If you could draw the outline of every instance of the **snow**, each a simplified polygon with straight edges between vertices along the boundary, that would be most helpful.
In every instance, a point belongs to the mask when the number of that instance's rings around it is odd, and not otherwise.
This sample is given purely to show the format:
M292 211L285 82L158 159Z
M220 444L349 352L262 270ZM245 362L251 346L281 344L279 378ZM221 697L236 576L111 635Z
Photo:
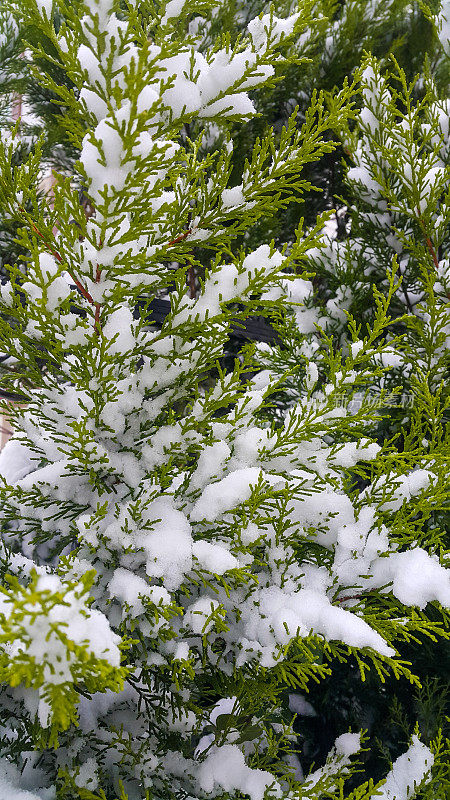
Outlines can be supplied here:
M363 161L363 155L358 151L355 152L355 160L360 159L361 166L352 167L348 170L347 177L350 182L360 184L359 189L360 193L369 203L373 205L381 200L381 188L379 184L370 172L370 167L365 165Z
M43 620L39 620L35 629L35 622L30 620L28 632L31 638L28 653L34 656L38 663L47 662L52 663L54 656L52 652L52 644L59 652L58 637L50 634L52 625L56 624L62 628L69 639L77 644L86 645L91 653L99 659L106 659L111 665L116 667L120 665L120 652L118 648L120 637L111 630L106 617L97 609L87 607L85 599L78 598L73 590L68 590L56 575L38 576L36 588L37 592L61 593L65 601L56 604L49 610L45 622L48 627L49 635L45 636L41 627ZM53 681L48 674L49 682L60 683L58 673L53 673Z
M228 117L236 115L242 118L249 118L255 115L256 111L254 104L246 94L242 93L228 94L221 98L208 104L198 115L202 118L208 118L221 116Z
M70 287L66 279L61 276L53 279L45 288L46 299L45 300L46 307L49 312L54 312L63 301L70 295L71 291Z
M99 120L105 117L108 112L108 108L105 102L97 93L86 87L82 87L79 98L80 102L85 104L88 111L93 114Z
M228 208L236 207L245 203L245 198L242 189L242 184L234 187L223 190L221 198L223 207Z
M50 567L47 565L36 565L36 562L32 559L18 553L7 552L4 542L0 542L0 551L1 557L8 566L8 570L10 574L22 577L31 578L33 572L40 574L46 574L50 572Z
M165 11L164 15L161 19L161 25L167 24L168 20L178 17L183 9L185 4L186 0L169 0L165 7Z
M10 283L9 282L2 285L0 289L1 297L2 301L6 306L11 307L13 306L14 296L15 293L13 291Z
M255 523L250 522L246 527L242 529L241 534L241 539L244 545L252 544L256 541L263 535L263 531L259 529Z
M263 70L258 79L257 75L259 70L255 68L256 56L250 49L235 53L230 49L224 48L219 50L203 64L198 83L202 106L199 116L203 118L214 116L221 112L236 114L244 116L255 114L254 106L246 94L240 90L247 87L241 80L247 75L246 83L253 85L263 82L266 78ZM236 93L232 91L234 86L239 86L239 91ZM254 79L249 81L249 77Z
M206 634L214 627L214 620L208 620L209 618L219 606L218 600L205 596L200 598L188 607L184 616L184 624L196 634Z
M286 645L297 633L301 636L305 636L311 631L323 635L328 641L337 640L358 648L369 647L386 656L393 656L395 652L363 619L340 607L333 606L327 596L321 592L310 589L303 589L289 594L275 586L261 590L259 603L262 616L254 630L247 626L246 636L250 639L257 637L269 641L271 632L279 644Z
M110 314L103 328L103 333L107 342L108 349L111 354L124 354L129 351L133 351L136 345L136 341L133 332L133 316L131 310L126 306L122 306Z
M6 444L0 452L0 476L10 485L19 481L35 469L37 464L37 457L30 451L28 447L13 436Z
M394 484L393 491L389 493L391 499L384 501L381 507L384 510L393 512L399 510L405 501L410 502L412 498L428 488L434 481L434 474L429 470L419 468L406 475L401 475L393 478L390 485ZM379 479L372 487L369 487L363 491L362 496L366 497L370 497L374 488L381 488L383 479Z
M35 486L40 485L42 491L46 491L46 486L51 487L61 485L67 474L66 469L68 465L68 459L61 459L53 463L50 463L45 466L27 473L27 475L16 482L17 486L26 491L32 490Z
M227 714L231 714L236 711L237 707L237 698L234 696L222 698L216 703L210 713L209 718L211 724L215 725L219 715Z
M281 790L279 785L270 773L259 769L252 769L247 766L243 754L236 745L230 744L215 748L208 755L198 770L198 781L201 788L205 793L210 793L219 788L226 792L232 792L239 791L249 796L251 800L263 800L266 790L271 787L272 796L281 797Z
M129 166L123 166L123 151L122 138L115 126L112 119L105 118L99 122L93 134L89 133L84 138L80 156L80 160L87 175L90 180L89 191L95 201L101 203L102 194L123 189L129 170Z
M312 705L307 701L303 695L299 694L289 694L289 709L294 713L300 716L313 717L317 716L316 712Z
M392 348L387 347L382 353L376 355L374 358L375 361L379 361L384 367L401 368L404 364L404 358L401 353Z
M265 14L260 17L256 17L248 24L247 29L257 50L264 48L269 40L272 45L279 42L282 38L291 35L293 32L297 21L301 16L300 12L283 19L279 18L274 15Z
M215 477L221 475L225 467L226 460L230 457L231 453L229 445L223 441L219 441L209 445L205 446L198 459L196 468L191 477L190 484L191 489L203 488L208 483Z
M225 546L217 543L212 543L202 540L193 543L193 555L200 563L201 567L217 575L223 575L226 571L239 567L239 562L237 558L231 554Z
M306 376L306 387L309 391L313 388L316 383L318 379L318 369L315 363L311 362L307 365Z
M333 747L327 757L325 764L307 776L303 788L308 792L316 786L320 780L333 778L338 771L342 776L348 774L348 768L351 763L351 757L357 753L361 748L361 743L360 734L345 733L336 739ZM329 790L337 788L334 783L329 787ZM315 793L311 796L316 797Z
M22 595L16 598L16 590L8 592L4 588L0 594L0 611L8 621L8 638L2 646L7 652L9 661L13 667L17 660L18 665L29 664L34 670L36 688L42 687L39 691L38 720L43 727L49 727L52 715L52 708L47 698L57 696L46 692L47 688L76 683L79 679L80 658L72 645L77 645L83 648L87 662L91 663L87 670L99 670L92 662L92 657L115 668L119 667L121 659L119 647L120 637L112 631L107 618L100 610L90 607L84 586L74 587L53 574L39 574L34 587L22 590ZM16 604L22 600L19 610Z
M56 796L56 788L34 788L30 790L23 788L24 781L22 776L16 766L2 757L0 760L0 796L6 800L55 800ZM39 787L46 778L39 770L32 770L36 775L36 785Z
M442 0L441 6L439 14L435 17L440 42L447 57L450 53L450 4L449 0Z
M184 513L176 509L170 497L162 497L148 505L143 516L148 527L151 522L151 532L143 532L136 535L136 546L142 548L146 557L146 572L149 577L158 578L163 578L165 587L169 590L174 590L180 586L186 573L192 566L192 539L190 525Z
M393 492L378 502L384 487L375 485L351 500L341 471L378 455L379 445L363 440L332 442L327 408L339 387L354 384L359 374L344 367L324 389L314 390L325 365L312 345L299 350L308 397L287 413L285 423L271 429L254 417L277 378L269 368L259 373L248 391L226 376L210 392L202 384L193 407L195 375L210 374L211 357L220 357L227 332L223 306L261 296L265 300L285 299L301 331L314 334L317 323L343 322L354 295L343 285L324 299L323 317L318 313L312 281L280 272L287 255L266 245L223 264L213 263L196 298L188 298L184 284L170 295L175 312L162 331L140 330L131 311L137 291L166 292L178 261L167 268L158 263L158 253L178 232L179 209L192 198L192 186L183 180L183 154L173 141L191 116L206 119L218 115L217 125L207 123L210 144L221 148L223 117L255 113L247 91L274 75L272 47L294 31L299 15L280 20L269 13L251 22L237 46L196 52L193 38L186 36L178 49L169 25L159 47L149 40L135 73L129 65L138 55L134 28L111 14L110 0L89 5L80 23L84 38L78 54L85 81L79 101L97 118L82 143L81 160L96 209L83 242L75 241L66 255L95 302L102 303L102 337L75 314L57 314L70 280L52 255L44 252L31 264L25 285L30 308L57 316L59 343L70 352L63 365L66 382L37 396L23 416L23 429L41 460L15 438L0 456L0 470L25 498L13 508L27 523L26 533L13 541L22 551L4 556L21 580L28 580L35 550L44 563L55 539L77 539L78 552L60 562L76 582L95 564L92 604L65 579L50 574L55 565L40 567L37 593L47 591L58 599L50 614L25 615L26 643L19 637L10 644L10 657L29 655L42 667L47 684L75 684L73 652L61 639L84 646L88 663L94 657L111 666L120 664L118 629L135 629L155 677L158 726L152 741L141 701L150 684L119 692L80 698L80 735L74 727L70 754L75 785L95 791L100 766L117 780L129 769L110 722L143 748L136 752L136 777L147 791L160 757L175 794L197 777L194 794L237 792L261 800L270 785L276 796L282 791L269 772L246 765L253 743L216 745L209 726L237 706L236 697L219 697L213 708L192 709L191 680L201 686L212 657L226 695L233 666L280 666L292 639L310 635L391 656L395 650L371 627L372 617L364 609L364 590L383 588L405 603L422 607L432 599L450 605L448 574L436 558L417 547L400 553L390 539L391 515L426 490L431 496L436 484L432 471L417 469L390 482ZM362 181L361 192L374 205L372 221L390 231L393 221L388 211L379 216L380 188L363 140L348 178ZM367 135L379 128L379 112L388 98L374 71L365 70L363 90L367 104L360 121ZM360 734L346 732L336 740L330 761L305 783L335 774L360 748ZM242 184L226 188L219 179L216 210L231 218L253 193L249 174ZM185 246L222 233L197 205ZM20 689L24 707L46 726L52 713L45 693ZM167 731L191 732L179 749L188 754L193 731L198 747L193 760L166 750ZM322 241L336 279L347 264L348 245ZM138 123L134 127L123 73L139 76ZM187 659L193 674L158 693L158 669L182 673ZM302 694L289 695L290 712L314 717L315 710ZM430 162L422 184L427 192L442 181L441 165ZM162 23L178 20L186 0L169 0ZM248 502L257 483L264 485L263 499L250 508ZM86 743L89 734L98 732L98 763ZM148 224L144 234L136 232L148 196ZM49 541L35 547L31 538L35 529L49 534ZM39 314L30 314L28 333L40 335ZM355 248L370 270L375 254ZM285 492L286 503L271 497L271 485ZM365 345L359 340L349 345L354 359ZM288 163L274 158L271 169L288 170ZM297 539L304 541L305 563L298 558ZM404 363L393 349L381 357ZM301 764L290 753L291 765L301 777ZM248 581L228 571L248 569ZM99 406L104 379L110 393ZM91 14L98 15L101 48ZM362 595L356 609L346 595ZM417 748L412 762L420 772L420 753ZM75 502L83 514L68 515ZM310 419L319 431L309 436ZM110 485L102 492L104 471ZM6 795L17 799L7 783ZM388 777L385 799L391 799ZM43 789L31 798L43 800Z
M249 500L254 486L258 483L262 474L261 469L253 467L233 471L221 480L208 485L195 503L190 515L192 521L208 520L212 521L239 505Z
M92 90L97 94L95 84L97 83L103 86L105 80L98 60L90 48L86 44L81 44L78 49L77 54L77 59L83 70L87 72L89 82L92 86Z
M53 0L36 0L36 4L41 13L46 15L49 20L51 17L53 6Z
M177 644L176 649L173 655L174 660L184 661L188 660L190 655L190 651L189 646L187 642L182 642L182 641Z
M78 769L78 773L75 778L75 783L78 787L87 789L93 793L98 786L99 782L98 773L97 775L98 766L96 760L91 757L86 760Z
M56 277L60 270L60 266L52 254L44 251L39 254L39 267L42 274L47 280Z
M138 96L137 103L137 110L139 114L150 110L156 104L160 103L160 96L151 86L147 85L141 91ZM154 141L150 139L151 143Z
M421 548L416 547L404 552L390 554L386 557L375 560L371 565L371 576L367 580L368 587L381 587L389 583L387 591L391 591L405 605L423 608L430 602L436 601L445 607L450 607L450 571L441 566L437 557L429 554Z
M201 87L185 76L191 73L190 62L191 51L186 50L170 58L163 59L160 66L167 71L166 74L175 76L175 82L170 88L163 92L161 98L164 104L169 106L174 116L178 118L187 113L199 112L201 108L203 100L201 93ZM204 61L200 54L195 55L196 64L200 69L204 68Z
M311 526L315 527L315 541L324 546L330 548L336 543L339 531L342 526L355 523L354 509L351 502L346 495L334 491L333 490L315 492L309 496L297 499L293 503L291 518L294 522L298 521L304 528Z
M150 586L146 580L127 569L119 568L114 571L113 576L108 585L108 591L111 598L116 598L122 604L127 603L135 615L143 614L145 610L143 598L147 599L151 602L157 604L168 604L172 601L170 595L166 589L162 587L156 587Z
M348 442L338 448L336 454L330 457L330 461L339 466L349 468L356 465L360 460L374 460L381 449L379 445L375 443L364 444L363 442Z
M335 741L335 748L338 755L341 755L347 758L357 753L361 748L361 737L359 733L346 733L339 736Z
M445 187L448 181L447 177L447 173L444 167L438 166L431 166L422 177L419 187L420 196L418 202L418 207L420 214L424 214L430 203L430 193L433 192L435 197L445 190Z
M98 726L98 720L108 714L117 706L126 701L137 700L137 691L129 684L125 683L123 691L118 692L114 692L108 689L103 692L94 692L88 697L81 695L79 701L78 708L79 724L81 729L84 733L91 734Z
M413 735L410 746L406 752L395 761L383 784L377 791L377 800L410 800L414 797L419 786L427 777L434 762L434 756L428 747L420 742L417 736Z
M361 340L357 340L350 345L350 346L352 358L356 358L356 357L361 350L362 350L364 346L364 342Z

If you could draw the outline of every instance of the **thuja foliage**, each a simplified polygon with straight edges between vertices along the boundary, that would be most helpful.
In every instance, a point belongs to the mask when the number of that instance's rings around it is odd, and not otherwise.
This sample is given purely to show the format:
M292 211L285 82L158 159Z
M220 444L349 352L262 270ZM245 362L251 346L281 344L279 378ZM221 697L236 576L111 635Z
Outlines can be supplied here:
M256 93L254 101L259 114L245 126L237 126L232 135L236 143L233 161L233 181L239 182L245 162L257 138L269 125L279 132L296 105L299 109L298 117L301 121L309 105L313 92L318 90L331 91L337 86L341 87L361 62L364 52L370 51L379 58L384 58L393 52L410 79L422 67L425 53L435 62L436 56L436 38L433 34L433 25L420 5L402 0L318 0L313 7L314 15L306 30L300 30L295 38L295 56L306 60L301 70L295 61L286 67L277 85ZM324 210L335 209L333 223L345 229L345 212L341 202L343 170L341 164L343 153L341 146L308 166L306 173L314 186L291 204L284 215L275 215L260 220L256 229L247 234L252 245L265 237L274 237L276 242L283 243L292 236L301 213L309 224L314 224L317 214ZM198 19L191 23L204 42L210 42L219 31L226 29L234 41L250 19L268 6L259 0L252 2L219 2L214 18L202 21ZM221 130L215 126L208 126L209 145L213 148ZM294 3L285 2L276 4L285 14L294 9ZM449 81L444 75L441 80L445 86Z
M266 411L290 376L256 368L250 350L226 373L219 365L231 322L256 312L282 318L290 306L283 289L319 243L324 219L279 250L270 241L246 250L235 243L262 218L273 214L308 188L303 168L334 148L327 132L344 128L353 111L352 88L344 87L327 112L321 94L315 94L300 126L294 113L277 141L270 131L257 143L238 186L230 184L233 144L227 126L245 123L256 111L247 91L274 81L277 71L292 57L292 41L311 24L312 4L306 1L290 16L277 16L273 9L252 19L233 46L226 33L201 51L187 25L192 14L213 14L213 4L167 3L60 2L56 28L49 3L21 2L15 11L24 27L42 32L29 43L31 58L50 58L74 86L44 73L42 84L60 98L64 131L80 154L74 177L59 176L53 210L36 201L34 187L41 163L39 146L14 169L15 139L0 148L0 190L4 209L21 224L19 243L27 251L26 270L11 266L11 283L2 289L1 346L17 359L15 374L2 380L5 388L21 389L23 402L10 409L16 433L2 452L2 583L0 589L1 750L0 787L11 798L96 800L207 797L369 798L375 795L404 800L423 784L444 792L441 737L427 747L416 735L377 788L371 780L352 790L347 782L364 741L359 731L341 732L323 764L304 776L292 728L295 709L281 702L286 687L301 691L326 678L334 661L355 660L362 676L371 668L382 683L389 674L418 682L397 648L414 637L443 638L450 593L448 574L439 558L440 530L425 536L427 520L445 503L446 461L435 458L415 470L410 458L383 450L363 432L378 406L348 413L339 396L380 379L390 305L399 283L394 270L361 339L355 322L353 348L347 358L330 353L326 376L311 359L305 374L306 394L270 424ZM151 325L141 302L164 293L170 296L171 311L160 330ZM223 144L209 153L203 133L189 135L196 118L224 128ZM197 297L190 296L187 280L200 248L211 254ZM79 203L80 185L90 201L90 215ZM434 618L424 612L433 603Z
M3 137L7 136L9 131L14 128L13 116L12 112L14 108L18 111L19 107L15 102L20 95L24 85L18 26L10 14L6 13L4 9L0 9L0 121ZM2 210L2 215L0 227L0 278L5 279L7 275L4 265L15 260L19 250L15 239L17 227ZM18 163L28 151L27 146L23 144L16 152L16 159Z
M359 110L354 122L340 133L348 166L342 200L351 208L346 232L334 240L325 232L321 247L309 252L308 263L315 281L301 279L280 285L279 292L291 298L293 317L284 349L261 348L260 363L278 375L290 371L288 392L279 393L274 411L278 416L307 395L305 378L313 360L320 385L328 380L330 362L347 354L356 357L350 390L344 386L339 403L352 410L376 408L375 417L364 424L364 431L375 436L387 455L384 470L395 452L400 454L404 464L409 464L414 478L428 463L447 465L449 405L448 309L449 207L449 91L436 80L449 64L448 26L444 24L450 16L444 7L437 19L437 42L443 43L431 67L426 63L421 75L410 80L394 58L384 63L367 56L360 71ZM303 720L298 728L303 740L304 763L320 756L334 732L346 724L367 725L372 736L366 774L380 774L382 761L397 754L412 725L417 721L424 736L431 739L441 725L448 731L448 646L430 646L421 638L400 649L422 681L422 688L412 693L407 684L389 681L381 693L376 682L360 683L353 663L350 667L334 665L331 678L314 690L309 698L318 715ZM448 491L445 478L441 479L442 501L435 497L424 516L422 504L412 500L409 515L425 548L448 548ZM390 293L393 264L398 280L389 308L391 319L386 336L386 350L373 358L383 372L365 379L358 360L377 312L380 296ZM432 620L435 612L429 607L427 613Z

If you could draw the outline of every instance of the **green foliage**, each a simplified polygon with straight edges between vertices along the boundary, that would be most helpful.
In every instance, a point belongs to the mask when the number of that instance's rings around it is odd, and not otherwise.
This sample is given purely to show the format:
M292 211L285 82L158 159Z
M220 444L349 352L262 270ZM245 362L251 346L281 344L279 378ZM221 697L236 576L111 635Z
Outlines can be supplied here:
M389 65L367 56L361 69L361 111L352 124L338 132L351 163L342 202L351 203L351 224L333 240L324 236L321 247L312 252L308 267L316 273L313 283L286 283L283 290L293 309L286 350L261 349L259 363L277 374L290 369L289 392L277 396L276 417L310 394L309 377L312 360L316 386L323 388L334 362L356 362L345 392L348 409L357 391L355 406L360 411L349 418L363 421L360 431L371 431L383 448L383 453L370 467L357 465L351 472L354 489L375 501L380 509L393 506L387 476L405 468L416 471L433 463L439 472L432 498L405 500L391 529L401 548L406 549L410 530L415 541L430 552L448 554L448 323L448 216L449 210L448 133L448 87L439 88L440 77L425 64L424 74L408 83L407 74L392 58ZM389 680L381 693L378 681L369 675L363 684L355 678L356 662L351 668L336 665L326 683L310 690L310 699L318 713L304 733L303 760L324 756L337 732L347 725L370 726L370 755L364 764L365 776L381 777L385 768L382 752L390 762L400 754L416 721L429 743L441 727L448 729L448 691L445 680L448 647L427 640L426 629L433 638L435 611L427 606L422 632L399 645L399 652L412 664L420 682L411 702L411 688L406 682ZM384 299L388 298L390 332L379 329L383 345L373 358L364 346ZM448 788L448 753L441 751L442 765L429 796L444 796ZM364 381L364 361L370 371L376 364L381 371ZM392 291L392 263L397 264L398 283Z
M39 691L39 719L43 729L40 742L41 747L58 746L58 732L66 730L76 719L76 706L79 696L76 685L88 692L111 690L121 691L126 671L110 664L99 655L99 646L88 638L79 640L66 634L69 618L72 629L77 614L91 625L91 637L101 639L102 629L92 630L99 619L98 613L90 611L85 599L95 577L93 572L84 575L80 581L62 584L34 573L29 584L25 587L14 577L7 577L8 587L1 587L2 610L0 619L1 631L0 640L1 652L0 671L1 681L15 687L21 685ZM110 653L105 641L105 652Z
M3 681L0 778L12 793L26 787L20 775L31 749L40 753L27 779L35 797L63 800L230 797L370 798L386 778L386 798L404 800L420 786L445 787L445 752L439 734L445 702L440 682L421 681L413 649L447 642L449 594L444 535L448 512L447 351L446 273L439 265L438 250L447 248L448 174L439 92L428 71L420 94L401 65L389 72L371 55L349 80L362 47L401 48L403 1L374 8L369 3L231 4L78 2L51 8L26 0L14 8L27 41L27 69L53 107L49 131L18 155L18 133L0 146L0 196L24 257L10 266L11 282L2 288L0 341L16 361L1 383L24 400L9 411L16 433L1 455L2 599L0 676ZM341 157L331 131L340 136L356 166L346 179L358 202L344 239L328 243L323 234L337 190L332 175L321 216L314 205L299 223L297 201L312 196L315 170L333 170ZM399 752L374 728L366 739L347 729L367 727L363 712L349 710L349 697L392 696L393 681L415 693L423 743L399 700L390 706L403 728ZM332 716L326 749L300 738L303 728L294 716L299 691L322 700L341 676L340 715ZM279 335L279 347L247 347L229 370L221 367L231 325L255 314L270 318ZM36 187L52 136L64 146L51 209L36 195ZM149 303L162 295L170 300L171 311L159 329L148 316ZM421 285L425 309L415 314L408 292ZM400 396L408 390L415 400L406 414ZM378 752L396 763L380 773ZM277 99L288 90L281 117L275 116ZM352 278L365 301L352 297ZM399 413L388 414L397 394ZM365 774L356 773L358 752Z

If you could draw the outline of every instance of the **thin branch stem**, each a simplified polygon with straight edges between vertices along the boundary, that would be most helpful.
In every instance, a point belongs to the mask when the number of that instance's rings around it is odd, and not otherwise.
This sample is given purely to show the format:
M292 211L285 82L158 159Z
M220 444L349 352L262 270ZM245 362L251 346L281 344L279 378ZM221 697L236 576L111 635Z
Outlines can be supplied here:
M363 598L363 595L359 594L355 595L350 595L337 598L337 600L339 603L350 600L358 600Z
M101 304L95 301L92 296L88 291L71 271L67 269L69 275L82 295L94 308L94 327L99 335L101 328ZM51 246L33 221L29 219L24 207L18 207L22 214L27 217L27 220L35 232L43 242L46 248L56 259L59 263L63 263L64 260L58 251ZM177 237L169 242L167 246L172 246L186 239L191 232L191 227ZM195 274L192 266L189 271L190 295L195 297ZM101 277L101 269L97 263L95 282L99 284Z
M48 251L54 256L59 263L63 263L63 258L54 248L50 246L46 239L33 222L29 219L29 223L38 236L40 237ZM87 290L70 270L68 268L67 271L82 295L87 299L90 304L95 305L95 302L90 294ZM20 210L26 215L25 211L21 206Z
M439 266L439 260L435 249L433 243L426 230L422 217L418 213L418 218L421 229L423 233L426 245L434 263L436 270Z
M101 331L101 323L100 319L101 305L99 302L96 302L95 305L94 326L97 337ZM95 280L97 284L100 282L101 276L101 269L98 263L96 269L96 276ZM102 242L100 242L100 247L102 247Z
M191 227L177 237L170 241L167 246L169 247L174 245L186 239L188 235L192 232L192 231Z

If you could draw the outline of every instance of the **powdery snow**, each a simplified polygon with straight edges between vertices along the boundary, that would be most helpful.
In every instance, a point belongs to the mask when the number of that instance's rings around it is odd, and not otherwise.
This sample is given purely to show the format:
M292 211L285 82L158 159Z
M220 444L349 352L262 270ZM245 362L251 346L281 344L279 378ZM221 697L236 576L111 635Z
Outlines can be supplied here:
M144 579L129 570L123 568L119 568L114 571L113 576L108 585L109 594L111 598L115 598L122 604L126 603L132 610L134 614L138 615L143 613L145 609L143 599L147 599L151 602L157 604L167 604L171 602L171 598L167 590L162 587L153 587Z
M236 470L221 480L207 486L195 504L190 515L191 521L198 521L204 519L211 521L215 520L225 512L231 510L238 505L245 502L250 498L253 488L257 484L262 474L261 469L254 467Z
M36 468L37 462L37 458L30 452L29 448L17 439L12 437L3 448L0 453L0 476L9 484L13 484L22 479Z
M200 563L203 568L215 574L222 575L228 570L239 567L239 563L237 558L231 554L226 546L216 543L212 543L202 540L193 543L193 555Z
M161 26L167 23L169 19L175 18L179 16L185 4L186 0L169 0L165 7L165 11L164 15L161 20Z
M237 746L232 744L213 749L208 755L198 770L198 781L201 788L204 792L210 793L219 787L226 792L239 791L248 795L253 800L263 800L265 793L270 786L274 797L281 797L281 790L279 784L269 772L257 769L251 769L246 765L243 753Z
M274 43L279 42L282 37L291 35L294 30L296 22L300 19L300 13L296 13L284 19L279 18L274 15L265 14L260 17L256 17L248 24L247 29L257 49L263 48L267 42L269 31L270 33L270 38Z
M417 736L413 735L411 745L408 750L395 761L383 784L377 791L377 800L410 800L414 797L419 786L429 773L434 761L434 757L430 749L419 740Z
M302 332L313 332L321 318L312 306L314 284L300 277L290 281L279 271L286 256L265 244L232 263L216 264L206 275L197 298L187 297L184 286L170 296L175 311L161 331L138 331L126 291L166 290L172 278L163 283L157 253L179 232L170 230L184 204L192 199L192 186L183 181L179 145L173 141L192 114L199 118L254 115L255 108L246 92L274 75L272 45L294 32L299 13L282 20L268 13L250 22L242 46L198 52L189 37L167 51L150 41L141 60L132 27L111 13L111 1L95 3L102 47L87 12L80 23L84 38L76 53L85 82L79 101L95 119L81 146L81 177L96 207L83 242L74 242L67 257L95 302L104 303L105 363L101 355L89 382L80 377L84 346L91 355L99 350L88 305L86 322L73 314L59 315L57 337L70 354L62 365L68 382L38 395L23 416L23 429L43 456L40 468L25 445L13 440L0 457L0 472L24 494L30 493L26 522L54 535L77 536L80 549L68 567L77 578L93 564L98 568L91 604L55 575L39 574L37 590L64 596L47 615L26 618L26 648L19 637L10 645L10 658L25 651L44 667L45 681L55 684L74 683L72 656L51 625L111 667L120 664L118 626L129 617L142 639L148 665L165 670L189 659L195 681L204 675L203 653L212 654L218 639L223 650L213 665L227 677L235 663L272 667L284 658L283 649L296 637L316 633L326 639L392 656L395 650L365 621L363 607L356 611L330 601L336 593L385 586L404 603L423 606L432 599L450 605L448 573L420 548L397 553L369 493L362 493L359 513L347 493L341 473L363 459L375 459L379 449L375 443L350 441L333 450L324 424L316 436L301 435L304 407L299 404L276 431L259 427L255 417L274 378L268 369L256 377L251 390L235 390L229 377L217 383L210 397L199 394L191 413L178 412L193 395L194 380L221 354L227 333L223 315L225 303L242 303L260 290L265 301L287 297ZM268 787L279 797L281 789L271 773L246 766L247 749L229 742L218 748L210 732L202 738L193 759L164 750L165 731L196 732L234 709L235 697L219 698L213 709L200 712L179 708L190 696L174 685L159 697L163 734L157 744L147 739L148 719L139 711L140 691L129 684L122 693L98 693L80 699L80 728L83 735L101 729L107 755L95 761L79 732L74 731L72 772L76 785L95 790L101 765L119 775L120 759L107 717L112 714L132 741L142 741L142 754L136 753L136 775L152 793L152 773L165 758L164 769L174 782L196 779L202 793L242 792L254 800L262 800ZM40 308L54 313L68 292L68 279L53 256L42 252L24 284L30 316L26 334L41 337ZM422 779L430 752L415 739L409 751L397 761L384 787L384 800L402 800L408 793L406 770ZM432 484L432 472L417 470L394 481L394 496L381 510L388 516ZM326 765L307 779L307 787L348 764L361 745L358 733L345 733L337 739ZM224 188L219 179L216 210L225 220L239 217L236 211L253 194L249 173L240 185ZM362 145L349 179L360 183L363 196L380 211L380 184ZM277 530L279 505L269 497L256 510L255 523L244 507L260 480L286 491L286 529ZM140 124L134 127L123 74L134 62L149 79L136 98ZM54 800L51 791L15 789L17 775L0 771L0 789L14 800ZM196 207L184 244L220 235L224 228L202 219ZM325 303L329 320L342 321L354 297L345 286ZM378 86L374 71L365 70L364 98L382 109L389 96ZM47 726L51 709L30 691L22 694L25 708ZM338 372L320 395L324 407L338 385L350 386L357 378L357 371ZM289 695L290 711L310 717L316 712L302 695ZM434 161L423 180L424 192L440 184L443 171ZM305 383L311 395L320 376L311 348ZM250 569L249 583L214 579L240 566ZM171 0L165 6L164 25L182 13L185 0ZM98 393L107 368L110 397L97 414ZM169 622L152 605L167 606L173 600L182 606ZM360 121L367 131L378 129L377 115L365 108ZM149 213L145 235L135 229L144 197ZM15 570L29 571L31 558L15 554L10 561ZM341 247L330 245L336 275L345 260ZM93 490L86 475L108 481L109 493ZM296 558L293 537L305 543L305 563ZM309 562L320 546L327 549L322 567ZM63 516L75 502L83 507L82 517ZM351 344L353 359L363 350L362 341ZM191 326L202 331L202 337L184 336ZM137 356L131 371L124 368L132 351ZM289 167L274 156L272 171ZM171 635L158 635L166 621ZM112 71L114 92L105 76ZM108 106L99 94L108 90ZM399 797L390 790L395 778ZM290 761L300 776L302 765ZM82 445L74 434L83 429ZM3 614L11 604L2 598ZM72 451L58 449L61 440Z
M348 758L349 757L356 754L361 749L361 737L359 733L344 733L335 740L335 747L337 754Z
M263 618L259 622L257 628L257 637L267 638L267 634L272 630L277 642L286 645L297 632L304 636L311 631L324 635L327 640L338 640L356 648L369 647L386 656L393 656L395 652L363 619L340 607L333 606L327 596L318 591L303 589L290 595L274 586L261 591L259 604ZM253 638L248 631L248 638Z
M94 793L99 784L98 771L98 765L95 759L91 757L86 760L79 768L78 774L75 778L75 783L78 787L87 789Z
M435 17L437 26L439 38L442 46L447 56L450 54L450 0L442 0L439 14Z
M391 591L404 605L417 606L424 609L428 602L438 601L445 608L450 607L450 574L448 570L441 566L437 557L430 555L421 548L417 547L403 552L391 554L386 557L377 559L370 565L371 575L367 580L368 587L380 587L388 584L387 591Z
M289 709L294 713L300 716L313 717L317 716L316 712L312 705L306 699L302 694L296 694L289 694Z
M204 596L199 599L188 607L184 617L184 624L190 628L196 634L204 634L211 630L215 622L209 619L219 605L217 600Z
M25 780L15 765L9 762L3 757L0 760L0 796L6 800L55 800L56 796L56 788L34 788L30 790L24 787ZM35 785L39 786L46 782L48 778L44 773L37 769L28 772L35 773ZM31 784L34 775L29 774Z
M128 351L133 351L136 345L136 341L133 332L133 315L128 307L123 306L109 315L103 329L104 336L108 344L109 353L122 355Z
M324 778L334 778L338 772L343 776L348 774L348 768L351 763L351 757L357 754L361 747L361 738L359 733L345 733L338 737L335 741L334 745L329 754L324 765L308 775L305 780L304 789L308 792ZM328 787L330 791L335 786L335 782L334 785ZM316 797L314 792L312 797Z
M169 590L173 590L179 587L185 574L190 568L192 564L192 538L190 525L184 514L176 509L170 499L172 498L162 497L150 504L146 510L145 516L151 526L150 532L139 533L136 537L136 546L142 548L146 555L146 569L148 577L163 578L165 587Z

